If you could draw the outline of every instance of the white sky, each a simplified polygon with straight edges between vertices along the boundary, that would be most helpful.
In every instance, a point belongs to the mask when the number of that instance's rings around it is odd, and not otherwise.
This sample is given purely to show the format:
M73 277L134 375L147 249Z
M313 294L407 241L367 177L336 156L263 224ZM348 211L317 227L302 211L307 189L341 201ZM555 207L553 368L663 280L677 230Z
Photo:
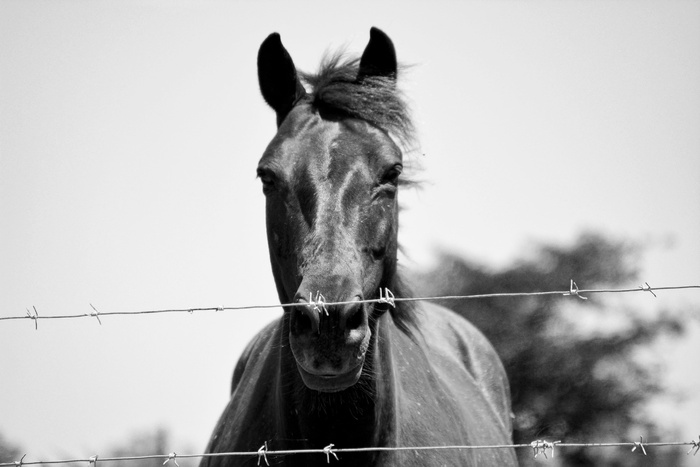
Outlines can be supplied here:
M89 313L91 303L102 311L276 303L276 295L267 260L262 194L255 176L256 162L275 130L274 116L259 97L255 65L258 44L271 32L278 31L299 68L313 70L326 49L344 45L360 53L374 24L393 37L400 60L414 65L403 86L412 102L421 135L424 190L403 197L408 209L402 220L402 240L415 264L428 264L437 247L498 266L528 253L529 240L569 242L586 227L653 245L644 265L644 279L654 286L700 283L700 1L359 2L97 1L2 0L0 10L0 316L20 315L35 305L40 315ZM131 432L163 424L174 432L178 450L201 451L227 399L233 366L248 338L279 311L104 318L39 322L38 333L29 321L0 322L0 432L29 452L27 459L100 453ZM697 434L697 401L670 409L687 439ZM698 292L661 293L653 304L659 308L685 306L698 311ZM687 378L688 364L675 366L674 389L698 392L699 377ZM697 355L697 340L671 355Z

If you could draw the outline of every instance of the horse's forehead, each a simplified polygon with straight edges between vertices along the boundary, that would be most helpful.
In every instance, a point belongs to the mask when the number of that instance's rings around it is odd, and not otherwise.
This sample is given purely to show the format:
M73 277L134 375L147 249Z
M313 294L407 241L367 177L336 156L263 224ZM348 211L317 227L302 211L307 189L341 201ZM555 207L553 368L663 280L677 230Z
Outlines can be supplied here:
M266 151L263 159L274 159L290 168L299 169L310 167L329 170L333 168L341 169L364 162L371 162L373 155L384 152L393 152L393 142L385 133L365 122L353 119L324 119L316 112L292 112L279 129L277 134Z

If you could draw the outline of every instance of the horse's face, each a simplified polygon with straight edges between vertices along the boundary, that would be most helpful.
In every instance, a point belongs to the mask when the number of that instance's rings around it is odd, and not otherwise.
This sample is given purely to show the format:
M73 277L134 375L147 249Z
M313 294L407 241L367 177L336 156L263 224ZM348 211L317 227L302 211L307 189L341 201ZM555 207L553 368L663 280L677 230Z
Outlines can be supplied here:
M267 235L272 268L281 301L299 303L297 307L288 309L289 341L301 377L306 387L323 392L336 392L352 386L360 378L372 332L370 324L375 307L358 301L377 297L384 278L394 274L397 245L397 182L402 169L401 151L386 133L362 120L323 114L304 101L281 111L271 102L270 91L266 92L261 70L261 86L264 96L278 112L279 131L263 155L257 168L266 198ZM323 305L320 301L349 303L335 306ZM290 86L295 92L299 92L299 86Z
M397 181L402 168L400 150L386 134L364 122L356 120L325 120L306 105L299 105L288 115L259 163L258 172L265 192L268 240L273 269L282 300L291 300L302 305L290 310L290 344L305 384L310 388L325 391L341 390L355 383L360 375L371 333L368 321L372 308L368 304L351 303L376 296L386 269L396 263ZM309 303L322 298L327 302L348 301L347 305L314 307Z

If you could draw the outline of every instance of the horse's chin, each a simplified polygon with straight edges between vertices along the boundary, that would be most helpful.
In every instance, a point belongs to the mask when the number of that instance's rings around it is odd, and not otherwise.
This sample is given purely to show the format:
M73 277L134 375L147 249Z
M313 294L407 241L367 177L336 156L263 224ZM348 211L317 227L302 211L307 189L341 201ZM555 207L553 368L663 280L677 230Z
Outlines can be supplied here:
M331 393L339 392L349 388L357 383L361 376L364 362L360 362L360 364L346 372L338 375L316 374L310 372L305 369L297 362L297 367L303 382L307 388L320 392Z

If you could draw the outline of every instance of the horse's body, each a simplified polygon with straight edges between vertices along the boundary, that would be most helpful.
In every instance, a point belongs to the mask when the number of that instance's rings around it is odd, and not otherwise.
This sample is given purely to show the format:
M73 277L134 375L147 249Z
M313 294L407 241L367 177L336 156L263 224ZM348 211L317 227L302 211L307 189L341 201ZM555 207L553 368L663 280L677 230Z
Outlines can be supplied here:
M298 303L258 334L245 350L234 371L232 397L210 440L208 452L255 451L266 442L269 451L334 448L503 445L511 443L510 400L507 380L498 356L482 334L464 319L441 307L422 303L413 306L397 301L396 307L364 301L378 298L380 288L404 293L396 272L398 206L396 197L403 156L389 133L407 140L411 124L394 87L397 66L392 42L380 31L373 28L370 41L359 63L329 62L319 75L305 77L315 90L307 94L278 35L272 34L261 46L258 62L261 93L277 113L278 132L257 167L267 199L267 221L271 263L281 303ZM339 462L345 465L372 466L502 466L517 465L512 449L389 450L339 453ZM267 455L270 465L326 465L326 456L319 454ZM256 465L258 458L230 456L205 458L202 466ZM342 305L320 305L321 296L328 302L346 302Z

